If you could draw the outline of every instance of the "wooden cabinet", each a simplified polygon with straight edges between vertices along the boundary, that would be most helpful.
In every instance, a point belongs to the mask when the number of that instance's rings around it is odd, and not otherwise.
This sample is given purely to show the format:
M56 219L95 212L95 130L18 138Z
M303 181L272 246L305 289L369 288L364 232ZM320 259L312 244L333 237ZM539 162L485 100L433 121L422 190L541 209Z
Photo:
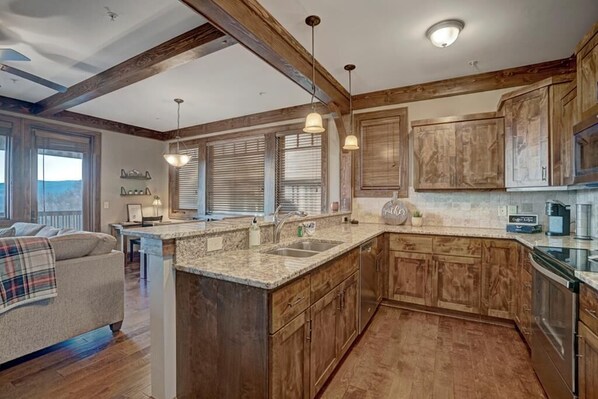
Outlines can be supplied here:
M531 322L532 312L531 308L532 300L532 286L531 265L529 259L530 250L526 247L520 244L518 266L515 274L516 280L513 285L514 289L514 319L527 344L531 345Z
M357 336L358 332L359 289L358 291L359 281L359 276L356 272L339 287L339 299L340 303L339 310L339 321L337 331L337 350L339 360L346 353Z
M580 322L578 339L579 357L578 366L579 372L578 380L579 388L579 399L598 399L598 333L594 332L584 324Z
M310 397L309 383L310 357L309 339L310 329L309 312L304 312L270 337L270 358L269 371L270 375L269 392L270 398L291 399L306 399Z
M389 297L394 300L430 306L432 305L432 280L433 276L432 265L432 256L428 254L415 253L395 251L390 251L389 260Z
M517 244L509 240L484 240L484 244L482 262L482 292L481 312L486 315L508 319L510 319L514 313L514 292L513 288L514 272L516 270L519 256L518 251Z
M551 159L560 159L561 147L560 143L562 124L562 111L561 100L567 85L574 78L570 75L563 75L550 78L503 95L499 103L499 111L504 114L505 132L505 179L507 188L540 187L560 184L560 164L551 163Z
M472 257L446 256L435 255L434 260L437 277L436 292L436 306L442 308L477 314L480 312L480 298L481 262L479 258Z
M577 80L578 84L577 89L578 104L582 119L592 116L598 112L598 23L596 23L580 42L576 48L577 66Z
M560 152L560 158L554 160L556 171L560 170L560 174L554 178L555 184L566 185L573 184L574 172L574 151L573 128L580 120L578 109L577 92L577 83L573 80L565 90L565 93L561 99L562 115L561 123L562 125L561 129ZM555 155L559 155L559 151L555 151ZM552 145L557 145L560 143L556 143Z
M451 117L416 121L412 122L414 138L414 189L423 190L495 189L504 187L504 125L503 118L498 116L494 113L485 113L455 117Z

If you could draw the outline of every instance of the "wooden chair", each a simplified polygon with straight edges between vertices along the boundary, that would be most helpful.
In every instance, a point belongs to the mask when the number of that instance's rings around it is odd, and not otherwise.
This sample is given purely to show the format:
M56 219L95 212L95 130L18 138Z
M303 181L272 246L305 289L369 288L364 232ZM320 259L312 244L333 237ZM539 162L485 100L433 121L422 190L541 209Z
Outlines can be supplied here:
M154 222L162 222L163 216L159 216L149 217L142 216L141 227L149 227L154 225ZM134 245L140 247L141 241L139 237L129 239L129 259L131 263L133 261L134 249Z

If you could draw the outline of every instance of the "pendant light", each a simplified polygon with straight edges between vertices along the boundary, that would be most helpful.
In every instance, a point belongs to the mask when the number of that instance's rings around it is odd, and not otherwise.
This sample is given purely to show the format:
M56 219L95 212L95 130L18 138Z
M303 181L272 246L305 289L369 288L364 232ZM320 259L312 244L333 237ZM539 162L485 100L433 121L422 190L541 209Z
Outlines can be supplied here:
M176 145L176 153L167 153L163 155L164 158L168 163L176 168L180 168L187 164L192 158L190 155L182 154L180 152L180 134L179 136L180 128L180 105L185 101L179 98L173 99L177 105L177 122Z
M353 119L352 96L352 84L351 73L356 67L352 64L347 64L344 68L349 74L349 83L350 105L349 115L350 121L349 130L348 134L345 138L345 142L343 148L345 150L353 151L359 149L357 137L354 135L353 126Z
M315 109L314 99L316 90L315 75L314 29L321 21L320 17L313 15L307 17L305 21L308 26L311 26L312 48L312 91L311 102L312 112L307 115L303 131L307 133L321 133L325 131L323 124L322 117Z

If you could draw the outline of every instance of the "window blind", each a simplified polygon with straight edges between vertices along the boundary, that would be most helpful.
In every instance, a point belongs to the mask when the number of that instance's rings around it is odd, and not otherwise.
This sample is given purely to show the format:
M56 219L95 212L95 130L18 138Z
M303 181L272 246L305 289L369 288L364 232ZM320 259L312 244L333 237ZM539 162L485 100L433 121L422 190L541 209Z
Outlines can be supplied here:
M177 175L176 177L178 192L178 210L198 210L198 195L199 171L198 148L187 148L185 149L180 149L180 153L191 156L192 158L187 164L176 171Z
M277 152L276 206L281 206L281 210L286 212L296 210L304 211L308 213L320 213L322 206L322 135L298 133L277 137Z
M259 136L237 141L219 142L208 144L207 151L207 173L206 177L207 197L207 213L264 213L264 176L265 142L264 136Z

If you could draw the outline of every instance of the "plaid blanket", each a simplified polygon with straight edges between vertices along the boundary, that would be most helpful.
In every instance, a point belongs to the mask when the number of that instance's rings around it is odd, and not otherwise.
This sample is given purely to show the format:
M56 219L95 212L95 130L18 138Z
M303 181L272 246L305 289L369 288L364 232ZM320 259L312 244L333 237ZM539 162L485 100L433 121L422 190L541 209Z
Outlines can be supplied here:
M15 238L0 238L0 315L14 307L56 296L55 261L54 252L47 238L41 237L20 237Z

